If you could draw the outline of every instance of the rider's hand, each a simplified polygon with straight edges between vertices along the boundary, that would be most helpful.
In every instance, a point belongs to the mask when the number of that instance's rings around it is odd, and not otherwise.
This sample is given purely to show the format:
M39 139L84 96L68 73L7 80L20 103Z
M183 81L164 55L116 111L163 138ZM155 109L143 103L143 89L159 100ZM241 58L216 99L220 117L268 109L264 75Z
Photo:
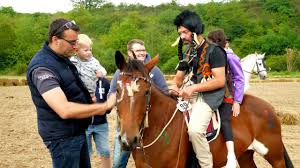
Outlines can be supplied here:
M194 89L193 85L186 87L181 90L180 89L179 95L185 99L185 100L189 99L192 95L194 91Z
M232 108L234 118L235 117L237 117L239 115L240 111L240 104L238 102L234 102Z
M170 86L169 87L169 93L170 95L179 96L179 89L176 85L172 85Z

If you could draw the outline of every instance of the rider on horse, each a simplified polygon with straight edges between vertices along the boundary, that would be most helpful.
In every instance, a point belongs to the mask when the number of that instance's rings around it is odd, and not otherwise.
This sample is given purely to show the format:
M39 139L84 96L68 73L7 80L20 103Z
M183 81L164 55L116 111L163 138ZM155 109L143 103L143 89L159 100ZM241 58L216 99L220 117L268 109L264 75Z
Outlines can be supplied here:
M176 89L183 87L185 88L179 91L179 95L186 99L188 99L192 105L190 120L188 127L189 138L192 143L192 145L199 163L201 167L213 167L212 156L210 151L208 142L205 136L206 130L214 111L217 110L222 103L225 92L225 85L226 79L225 75L226 57L225 51L220 47L209 43L203 38L202 34L204 30L204 26L201 22L200 17L194 12L187 10L185 10L175 18L174 23L176 25L179 36L178 53L179 59L179 63L174 81L177 85L172 87ZM182 48L183 44L188 45L185 54L182 53ZM190 76L188 80L184 80L186 75Z
M237 117L240 112L240 105L243 99L245 82L244 79L243 71L241 66L239 57L234 54L231 50L226 50L227 56L227 86L224 101L219 109L220 113L221 121L222 126L221 126L224 136L228 153L227 156L227 163L225 168L229 168L236 167L236 157L234 151L234 147L232 129L230 123L231 116L231 112L233 112L233 116ZM221 47L225 48L227 42L224 31L222 29L213 31L208 34L208 40L211 41Z

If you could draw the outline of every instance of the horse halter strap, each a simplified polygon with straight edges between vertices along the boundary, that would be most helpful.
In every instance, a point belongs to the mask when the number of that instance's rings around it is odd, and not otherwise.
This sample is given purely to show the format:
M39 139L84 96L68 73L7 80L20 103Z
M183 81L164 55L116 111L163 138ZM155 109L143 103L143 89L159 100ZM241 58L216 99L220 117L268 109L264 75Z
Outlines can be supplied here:
M259 73L267 70L266 69L265 67L266 67L263 59L261 58L258 59L262 60L263 66L264 64L264 69L260 70L259 67L260 67L257 62L256 60L257 72L258 73Z
M135 83L139 80L144 80L145 82L150 84L150 89L148 93L146 95L147 100L146 103L146 110L144 114L143 121L140 128L140 133L142 133L145 127L146 129L149 125L148 120L148 115L151 107L150 103L151 95L151 80L146 77L140 76L134 76L133 74L125 72L121 72L120 75L121 76L129 76L133 78ZM133 97L133 92L138 90L135 90L133 88L131 93L130 89L128 89L128 96ZM122 89L121 98L121 99L117 101L120 102L123 98L124 93L124 89ZM128 87L128 85L126 85L127 89Z
M256 60L254 65L252 69L250 70L253 70L256 65L257 69L257 72L254 72L254 73L250 71L250 72L246 70L243 69L244 72L251 74L259 74L260 72L267 71L266 68L265 68L261 70L259 68L259 64L258 66L257 60ZM265 67L264 61L262 61L264 66Z

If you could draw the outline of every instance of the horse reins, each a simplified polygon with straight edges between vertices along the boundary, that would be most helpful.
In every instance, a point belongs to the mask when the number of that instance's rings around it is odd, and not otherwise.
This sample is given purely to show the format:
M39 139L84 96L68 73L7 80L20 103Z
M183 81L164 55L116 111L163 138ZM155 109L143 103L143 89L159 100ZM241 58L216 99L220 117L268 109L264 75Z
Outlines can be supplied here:
M142 129L141 139L140 144L141 142L141 147L138 147L136 148L143 151L144 158L148 165L149 165L146 157L145 157L146 155L145 148L147 148L151 146L158 141L158 140L162 135L165 131L166 129L170 124L174 118L176 114L176 113L178 110L178 108L176 108L172 116L168 122L156 138L149 144L144 146L143 143L143 137L144 129ZM182 137L183 133L184 121L184 117L183 115L183 119L181 132L179 146L179 151L177 157L176 168L178 167L180 154L181 148Z
M185 118L184 114L183 117L182 124L180 125L182 125L180 137L179 144L179 149L177 157L176 168L177 168L179 163L181 150L181 146L183 131Z
M178 108L175 109L171 118L170 119L158 135L150 144L144 146L143 144L143 140L144 128L147 128L148 126L148 115L150 111L151 105L150 106L151 92L151 80L145 77L135 76L129 73L121 72L120 75L130 76L131 77L135 79L135 81L139 80L143 80L150 84L150 88L149 93L145 96L147 97L146 112L144 113L143 122L141 125L140 130L141 140L140 138L141 147L137 147L137 149L139 149L143 151L145 161L147 162L147 158L145 158L145 156L146 154L144 149L149 147L151 146L158 141L158 140L162 135L173 120L178 110ZM176 167L178 167L179 159L180 155L183 130L183 124L182 126L180 139L179 146L179 151L178 153ZM117 101L119 102L123 99L124 93L124 89L122 89L121 97L122 98ZM184 123L184 119L183 117L183 121Z

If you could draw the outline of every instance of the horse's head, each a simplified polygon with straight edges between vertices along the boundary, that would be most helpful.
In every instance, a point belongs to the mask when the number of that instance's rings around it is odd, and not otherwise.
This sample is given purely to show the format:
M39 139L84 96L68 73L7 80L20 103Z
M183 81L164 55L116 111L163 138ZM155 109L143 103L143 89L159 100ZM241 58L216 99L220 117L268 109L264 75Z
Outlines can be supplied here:
M264 60L265 53L263 54L256 54L256 61L253 71L259 75L260 79L265 80L267 77L267 72Z
M244 72L244 76L246 72L246 74L259 74L258 75L262 80L266 79L267 75L267 71L265 66L264 59L265 54L261 54L253 53L255 54L246 55L248 56L244 57L241 61L242 68ZM250 75L249 76L250 79Z
M139 145L142 131L147 125L148 113L150 109L151 87L151 80L149 76L149 72L155 65L158 61L159 57L157 56L150 61L144 65L141 61L134 59L129 59L127 63L124 57L121 52L117 51L115 57L116 64L120 71L120 76L118 81L117 92L117 113L119 121L119 125L120 133L119 138L122 148L128 150L132 150Z

